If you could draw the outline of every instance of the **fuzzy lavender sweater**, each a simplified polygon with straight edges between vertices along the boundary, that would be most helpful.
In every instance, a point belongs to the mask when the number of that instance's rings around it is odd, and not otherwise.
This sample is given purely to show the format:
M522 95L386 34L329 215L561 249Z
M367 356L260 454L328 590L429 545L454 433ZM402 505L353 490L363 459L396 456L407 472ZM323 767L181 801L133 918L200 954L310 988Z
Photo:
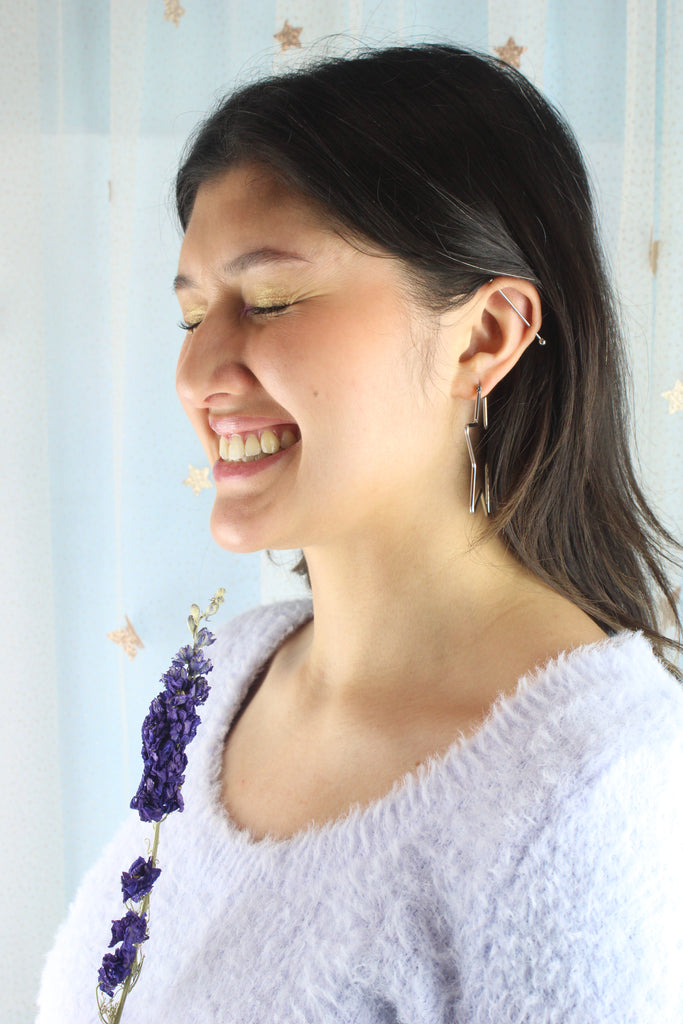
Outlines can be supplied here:
M226 731L255 674L287 634L311 615L307 601L256 609L223 629L213 649L212 692L189 756L184 813L171 815L162 827L159 857L163 871L152 897L151 935L140 980L125 1005L124 1024L548 1024L683 1024L683 692L655 659L644 637L629 633L567 654L520 681L516 695L498 701L482 729L395 786L389 795L330 824L283 841L255 841L232 825L219 802L222 747ZM109 940L110 920L121 915L119 876L144 849L150 829L132 817L85 879L44 968L38 1024L94 1024L96 972Z

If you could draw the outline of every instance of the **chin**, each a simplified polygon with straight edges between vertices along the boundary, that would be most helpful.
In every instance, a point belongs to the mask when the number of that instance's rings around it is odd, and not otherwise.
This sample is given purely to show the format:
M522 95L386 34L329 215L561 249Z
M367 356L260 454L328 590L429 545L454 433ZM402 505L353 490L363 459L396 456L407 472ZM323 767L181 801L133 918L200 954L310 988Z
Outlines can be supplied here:
M213 540L223 549L232 553L238 554L251 553L264 549L266 545L260 544L244 535L244 531L222 521L216 523L212 517L210 530Z
M226 513L225 509L217 509L217 502L213 508L210 521L210 529L213 540L223 549L232 553L241 554L251 553L264 550L274 546L282 546L275 543L271 531L267 536L262 523L257 517L240 516L238 510L234 506Z

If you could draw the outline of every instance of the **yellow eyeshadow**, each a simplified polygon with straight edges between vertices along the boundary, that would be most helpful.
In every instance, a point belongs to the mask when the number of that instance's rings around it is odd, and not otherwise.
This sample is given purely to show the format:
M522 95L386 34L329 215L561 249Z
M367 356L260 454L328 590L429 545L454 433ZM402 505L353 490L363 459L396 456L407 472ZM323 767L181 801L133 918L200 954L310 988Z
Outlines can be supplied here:
M197 307L189 310L184 314L185 320L188 324L193 325L201 321L204 317L206 313L206 308Z
M292 302L292 293L285 292L280 289L272 288L258 289L254 294L249 294L247 300L249 305L264 307L288 304Z

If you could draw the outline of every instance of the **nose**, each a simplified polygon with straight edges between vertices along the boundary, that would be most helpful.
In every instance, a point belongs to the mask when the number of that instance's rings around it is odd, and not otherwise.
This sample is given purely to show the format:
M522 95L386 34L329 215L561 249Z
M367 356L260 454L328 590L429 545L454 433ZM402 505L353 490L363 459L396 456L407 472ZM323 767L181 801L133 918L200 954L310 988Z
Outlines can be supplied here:
M256 377L245 364L243 352L238 340L236 327L230 327L221 320L207 317L198 327L186 334L179 357L176 372L176 390L184 407L206 408L220 404L220 398L246 394L257 385Z

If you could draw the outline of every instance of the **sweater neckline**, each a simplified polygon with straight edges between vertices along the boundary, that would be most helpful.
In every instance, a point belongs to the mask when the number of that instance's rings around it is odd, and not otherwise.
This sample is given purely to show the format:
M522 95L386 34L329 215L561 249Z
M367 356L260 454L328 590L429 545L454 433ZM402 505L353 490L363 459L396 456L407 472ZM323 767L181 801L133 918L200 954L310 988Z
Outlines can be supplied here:
M498 749L502 757L516 730L533 719L540 724L546 710L566 693L576 694L576 687L558 687L557 668L570 669L576 682L599 684L590 671L591 663L606 651L613 651L629 662L637 653L629 651L632 645L643 645L652 658L652 651L641 632L623 631L613 636L565 651L520 677L513 690L496 698L481 725L470 735L458 734L444 753L433 755L396 780L388 791L366 804L353 804L342 815L319 824L312 824L286 837L265 836L260 838L235 823L221 801L222 762L225 738L250 688L286 639L312 618L312 603L304 600L290 603L288 622L283 630L282 620L260 633L260 644L244 673L240 686L227 695L218 712L218 727L211 730L207 754L214 771L202 773L203 803L221 840L258 859L294 855L298 861L316 856L321 846L329 847L338 844L343 836L347 856L366 850L371 836L387 830L400 817L403 807L433 796L457 779L464 785L487 750Z

